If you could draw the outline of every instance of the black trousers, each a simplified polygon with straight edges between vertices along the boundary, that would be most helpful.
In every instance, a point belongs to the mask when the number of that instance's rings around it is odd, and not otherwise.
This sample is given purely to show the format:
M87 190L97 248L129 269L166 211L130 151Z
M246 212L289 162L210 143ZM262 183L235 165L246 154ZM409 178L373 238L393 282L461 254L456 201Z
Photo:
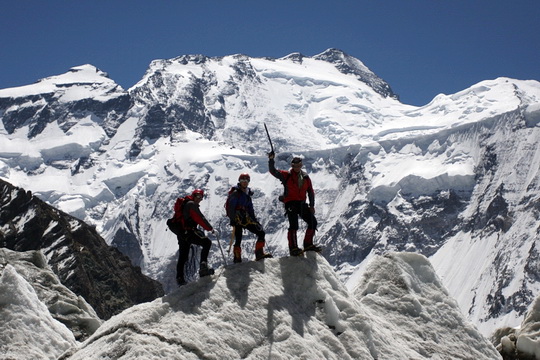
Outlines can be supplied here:
M177 279L185 279L184 274L185 265L189 257L190 248L192 244L197 245L202 247L200 262L207 262L208 257L211 246L211 240L207 237L204 234L201 230L196 229L192 230L188 230L183 234L178 236L179 250L179 257L177 265Z
M259 223L252 223L244 226L242 225L236 225L235 228L235 246L240 246L241 244L242 239L243 231L244 228L253 233L257 236L257 242L265 242L265 233L262 227Z
M314 215L311 211L307 203L302 201L290 201L285 204L286 213L288 218L289 224L289 230L298 230L299 226L298 220L300 216L303 220L307 223L308 229L316 230L317 226L317 221Z

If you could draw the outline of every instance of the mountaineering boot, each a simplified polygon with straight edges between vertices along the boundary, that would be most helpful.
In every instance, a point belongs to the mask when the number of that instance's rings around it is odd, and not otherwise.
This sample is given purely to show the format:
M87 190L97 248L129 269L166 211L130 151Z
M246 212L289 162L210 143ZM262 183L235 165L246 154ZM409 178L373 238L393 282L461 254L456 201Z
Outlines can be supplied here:
M266 253L261 249L260 250L256 250L255 253L256 261L266 258L271 258L274 256L270 255L272 254Z
M305 234L304 243L303 241L304 251L312 251L319 252L323 249L322 248L313 244L313 238L315 234L315 229L307 229Z
M301 249L297 247L295 248L289 249L290 253L290 256L301 256L303 253L302 249Z
M201 262L200 266L199 275L200 277L204 277L209 275L213 275L214 273L214 269L208 267L207 262Z
M255 245L255 255L256 261L266 258L270 258L274 257L270 254L268 253L265 253L263 249L265 244L265 242L261 240L259 241L257 241Z
M267 258L273 258L273 255L269 253L264 253L264 252L260 254L256 254L256 261L257 261Z
M313 245L311 245L304 247L304 252L308 251L321 252L322 250L323 249L319 246L318 246L311 244Z
M188 283L183 279L185 278L179 277L175 279L177 280L176 281L178 286L182 286Z
M240 263L242 262L241 253L241 247L239 246L234 246L233 251L234 258L233 259L233 263Z

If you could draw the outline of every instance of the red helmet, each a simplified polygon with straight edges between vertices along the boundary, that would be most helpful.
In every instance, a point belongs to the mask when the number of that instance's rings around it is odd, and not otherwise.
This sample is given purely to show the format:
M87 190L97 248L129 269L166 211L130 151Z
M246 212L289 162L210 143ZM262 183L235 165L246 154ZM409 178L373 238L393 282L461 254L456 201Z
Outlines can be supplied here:
M240 175L238 181L245 180L250 181L250 175L247 173L243 173L241 174Z
M197 197L204 198L204 191L201 189L196 189L192 192L191 196L193 197Z

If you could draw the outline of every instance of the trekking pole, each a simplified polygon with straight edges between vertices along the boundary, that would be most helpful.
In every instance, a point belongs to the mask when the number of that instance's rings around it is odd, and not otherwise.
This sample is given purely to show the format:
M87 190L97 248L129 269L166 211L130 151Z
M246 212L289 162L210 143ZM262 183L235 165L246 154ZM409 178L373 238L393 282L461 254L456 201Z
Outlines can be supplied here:
M271 154L274 154L274 150L271 138L270 137L268 129L266 123L263 123L265 128L266 132L271 148Z
M220 238L217 231L216 232L216 236L217 242L221 252L225 265L227 265L227 263L226 258L224 254L223 249L220 242Z

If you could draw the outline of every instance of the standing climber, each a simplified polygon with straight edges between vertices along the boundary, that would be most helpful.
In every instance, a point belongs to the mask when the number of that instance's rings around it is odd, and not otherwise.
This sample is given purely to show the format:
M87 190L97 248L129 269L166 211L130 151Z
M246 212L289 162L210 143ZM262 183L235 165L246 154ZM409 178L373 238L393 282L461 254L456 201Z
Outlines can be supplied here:
M256 218L252 201L253 192L248 186L250 182L250 175L246 173L242 173L239 177L237 185L233 187L229 192L226 204L227 215L230 220L230 224L233 228L235 240L233 251L234 257L233 262L238 263L242 261L241 252L241 245L243 229L247 229L258 237L255 246L255 256L256 260L260 260L264 258L269 258L273 255L264 252L265 238L265 233L261 225Z
M268 154L269 160L269 170L272 175L281 181L284 187L284 195L280 198L284 203L289 223L288 238L289 251L291 256L299 256L304 251L313 251L320 252L321 248L313 244L313 239L317 226L317 221L315 217L315 198L311 180L306 172L302 170L302 158L298 157L294 157L291 162L291 169L288 171L275 169L275 154L273 151ZM298 220L300 216L308 225L303 242L303 251L298 246L297 241L297 231L299 227ZM307 198L309 201L309 206L306 202Z
M200 189L195 189L190 196L184 197L184 203L181 209L183 224L183 231L178 235L179 249L179 257L177 267L177 283L182 286L186 283L184 275L184 271L185 265L188 259L191 244L197 245L202 247L200 258L199 276L202 277L214 274L214 269L208 267L208 257L211 246L211 241L198 226L199 224L205 231L210 231L215 235L215 230L200 211L199 206L204 197L204 191Z

